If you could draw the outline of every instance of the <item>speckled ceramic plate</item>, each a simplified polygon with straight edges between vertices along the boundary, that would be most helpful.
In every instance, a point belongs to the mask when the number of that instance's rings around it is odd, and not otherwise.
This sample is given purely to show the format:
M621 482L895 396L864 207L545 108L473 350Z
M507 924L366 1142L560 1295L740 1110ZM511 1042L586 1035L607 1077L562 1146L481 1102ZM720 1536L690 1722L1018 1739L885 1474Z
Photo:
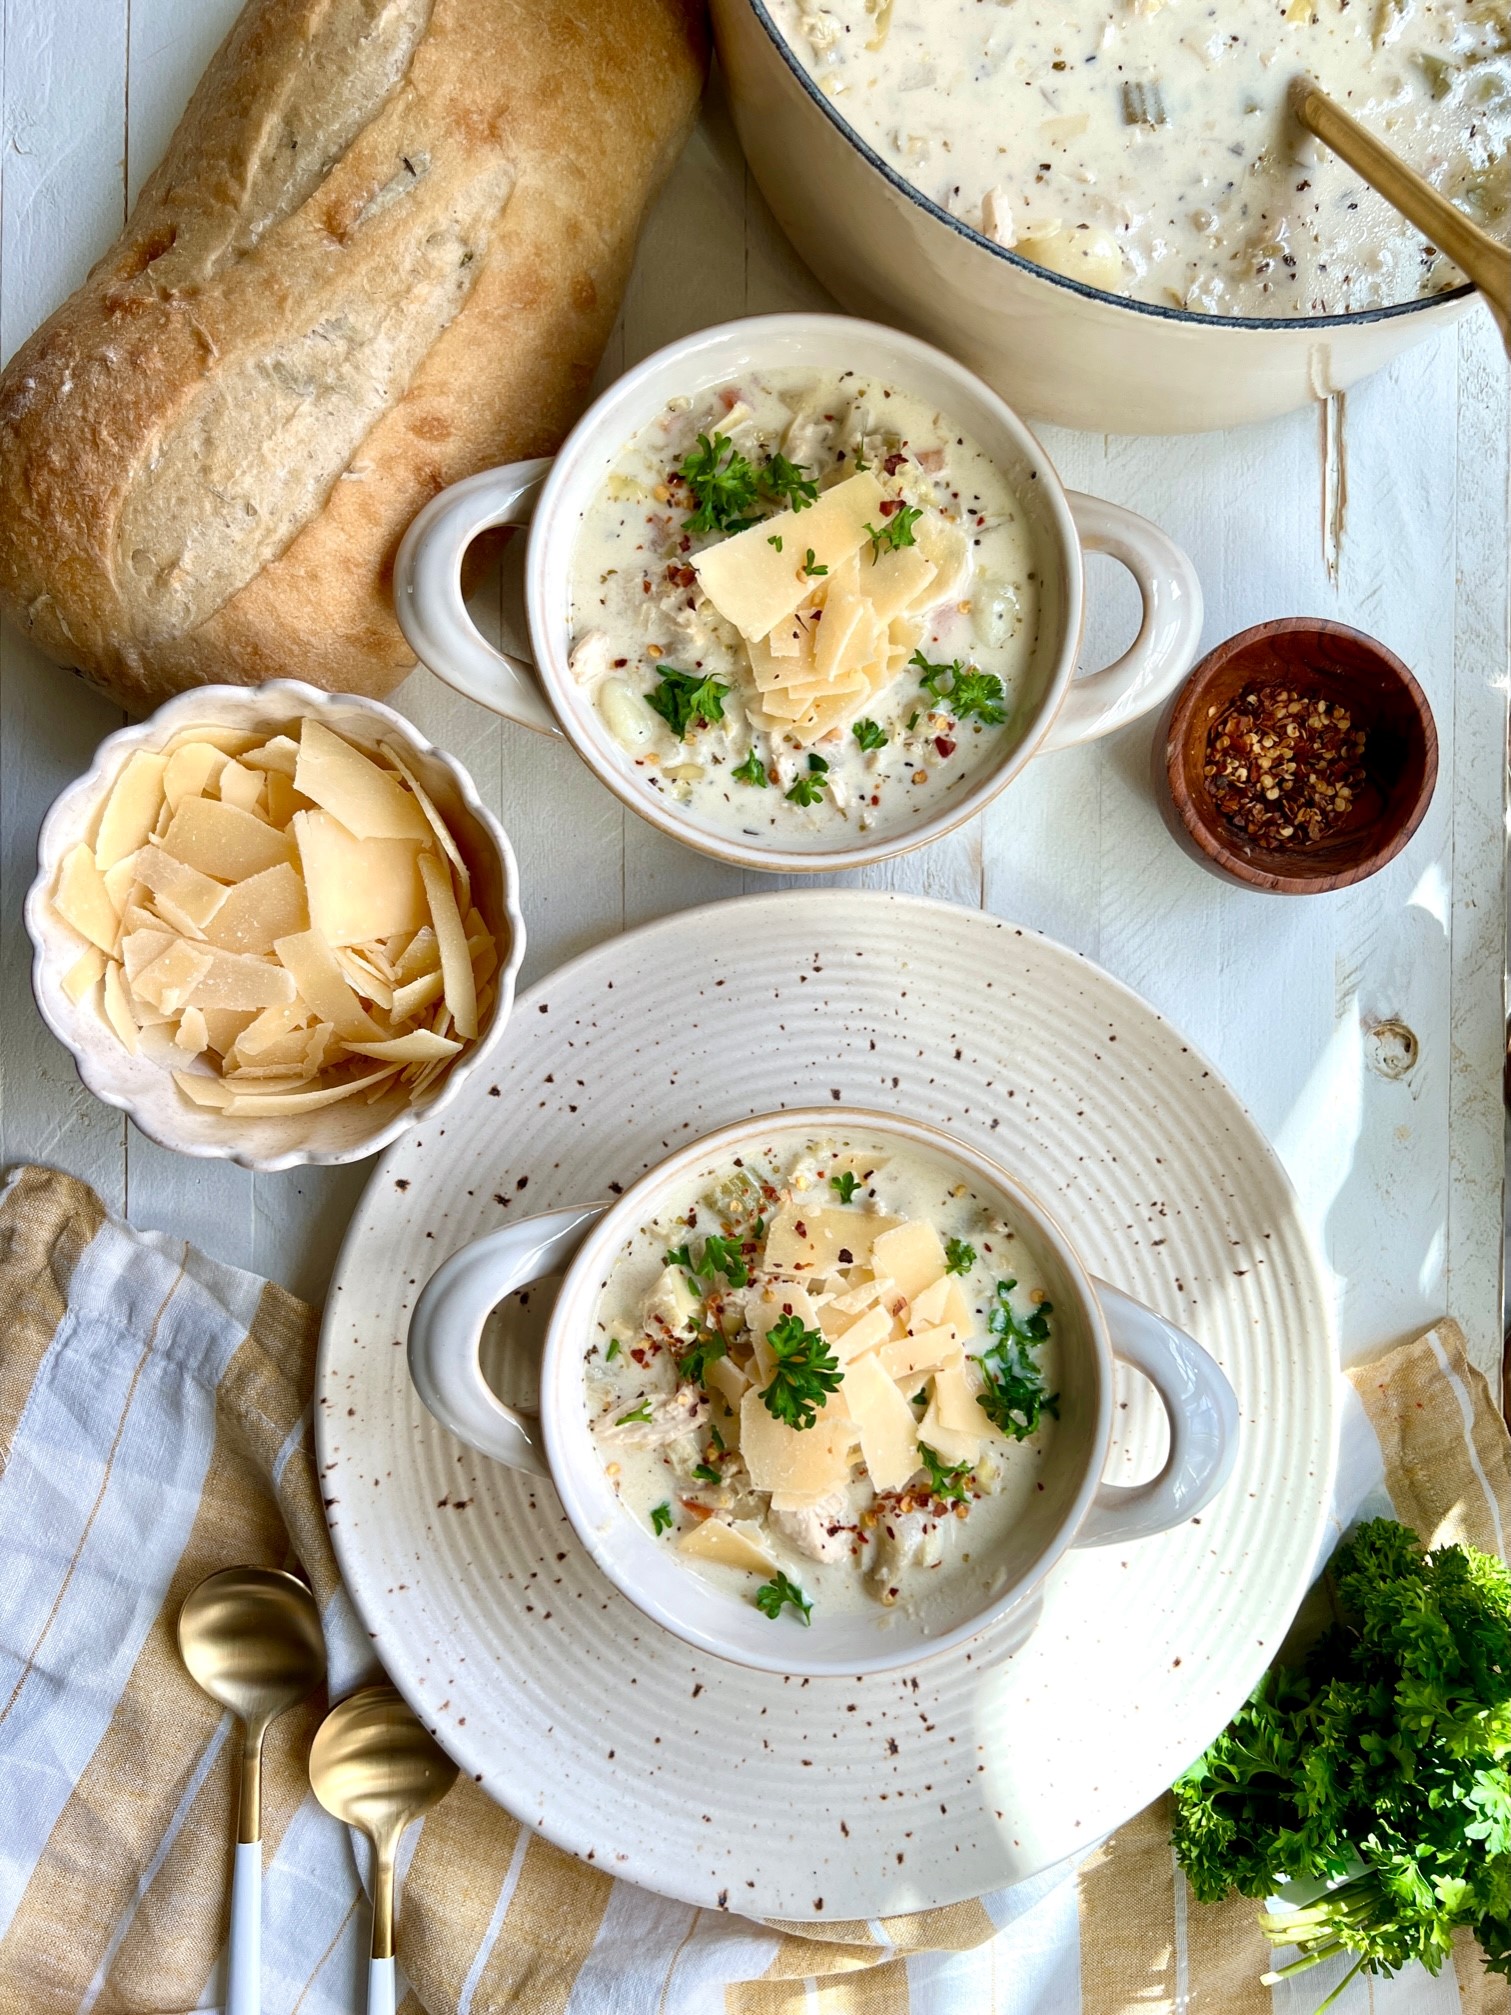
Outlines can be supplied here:
M389 1672L457 1759L498 1801L560 1845L666 1895L763 1916L858 1918L947 1903L1028 1877L1105 1833L1161 1790L1221 1726L1268 1660L1306 1584L1326 1513L1334 1435L1334 1344L1321 1272L1280 1164L1230 1090L1152 1008L1070 950L977 912L885 893L828 890L768 894L691 911L621 937L565 967L520 1000L505 1052L432 1128L420 1123L378 1165L347 1240L326 1317L318 1390L318 1442L335 1544L348 1584ZM989 1633L900 1675L794 1682L697 1655L621 1599L579 1548L550 1488L475 1456L432 1420L408 1383L403 1346L412 1299L443 1256L512 1215L610 1194L689 1137L762 1110L833 1100L908 1111L989 1147L1055 1210L1091 1268L1181 1322L1215 1354L1236 1386L1244 1424L1235 1474L1201 1519L1154 1541L1072 1554L1050 1582L1040 1627L1020 1650ZM1130 1378L1110 1474L1133 1481L1161 1459L1164 1425L1147 1387Z

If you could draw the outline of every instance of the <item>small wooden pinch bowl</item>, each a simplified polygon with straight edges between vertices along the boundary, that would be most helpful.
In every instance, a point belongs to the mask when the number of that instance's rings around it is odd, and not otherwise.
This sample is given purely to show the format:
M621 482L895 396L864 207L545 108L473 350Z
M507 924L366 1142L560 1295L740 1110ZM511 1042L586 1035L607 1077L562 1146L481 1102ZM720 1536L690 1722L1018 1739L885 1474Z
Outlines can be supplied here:
M1210 870L1261 892L1292 895L1325 893L1353 885L1378 872L1400 853L1416 832L1432 799L1438 771L1437 734L1427 698L1406 665L1382 644L1360 631L1322 619L1288 618L1263 622L1222 642L1199 663L1171 704L1154 749L1155 788L1168 825L1180 844ZM1276 849L1251 841L1219 812L1205 774L1208 732L1243 690L1274 685L1344 706L1367 735L1362 759L1366 780L1343 823L1316 842Z

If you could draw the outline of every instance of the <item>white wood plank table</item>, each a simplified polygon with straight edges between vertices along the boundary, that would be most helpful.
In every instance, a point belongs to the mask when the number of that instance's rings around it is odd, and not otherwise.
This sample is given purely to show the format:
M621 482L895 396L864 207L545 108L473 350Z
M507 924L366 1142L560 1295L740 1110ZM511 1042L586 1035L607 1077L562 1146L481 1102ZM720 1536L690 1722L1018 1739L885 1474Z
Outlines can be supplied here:
M1507 656L1507 447L1505 364L1483 309L1338 404L1263 427L1178 441L1044 433L1066 481L1152 515L1192 552L1206 588L1208 644L1263 617L1297 613L1334 617L1378 634L1415 669L1437 713L1443 771L1430 816L1402 859L1362 888L1318 901L1263 898L1218 883L1175 850L1149 789L1149 726L1037 763L987 815L937 847L855 879L942 896L1041 928L1098 960L1162 1009L1226 1073L1286 1158L1338 1280L1344 1350L1365 1355L1447 1309L1465 1325L1476 1362L1495 1376L1501 1349ZM3 916L0 1154L61 1164L93 1182L112 1208L320 1299L366 1168L255 1177L229 1164L184 1161L150 1144L84 1091L31 1004L20 912L41 815L120 714L8 633L0 637L0 912ZM0 90L0 354L9 355L113 238L239 0L3 0ZM566 748L511 727L417 672L396 703L470 768L519 851L530 940L526 984L575 952L661 913L762 885L666 841L616 803ZM674 335L735 314L825 303L764 212L717 96L651 223L604 370L610 376ZM1134 597L1109 561L1092 560L1088 655L1105 662L1133 628ZM1379 1025L1400 1021L1416 1036L1418 1061L1398 1078Z

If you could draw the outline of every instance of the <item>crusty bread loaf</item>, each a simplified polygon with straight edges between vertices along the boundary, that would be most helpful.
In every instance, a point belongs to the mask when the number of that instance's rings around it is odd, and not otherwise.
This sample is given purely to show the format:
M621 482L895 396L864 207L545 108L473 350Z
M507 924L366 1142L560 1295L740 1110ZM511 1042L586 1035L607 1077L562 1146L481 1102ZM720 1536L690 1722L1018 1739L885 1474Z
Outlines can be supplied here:
M251 0L200 85L121 239L0 376L0 607L53 658L82 670L136 712L192 684L297 675L327 688L382 694L414 665L391 611L391 560L408 521L438 489L485 466L552 451L581 407L617 307L644 209L679 150L695 109L705 63L701 0Z

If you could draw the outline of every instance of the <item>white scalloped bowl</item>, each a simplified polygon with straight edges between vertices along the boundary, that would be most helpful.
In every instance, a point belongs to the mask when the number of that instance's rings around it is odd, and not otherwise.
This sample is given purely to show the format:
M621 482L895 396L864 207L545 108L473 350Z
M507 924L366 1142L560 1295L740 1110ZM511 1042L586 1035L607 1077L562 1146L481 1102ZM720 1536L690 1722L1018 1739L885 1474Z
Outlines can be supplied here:
M482 801L468 772L391 708L358 696L326 693L299 681L279 680L253 687L209 686L177 696L146 719L104 739L89 771L61 792L42 823L38 844L38 873L25 901L25 924L34 947L32 990L43 1020L70 1052L84 1085L102 1101L125 1112L142 1132L160 1145L189 1156L228 1159L261 1174L298 1166L344 1164L372 1155L420 1120L431 1121L451 1104L465 1081L497 1048L509 1018L525 942L515 857L505 832ZM458 1057L433 1097L410 1108L393 1092L369 1105L353 1099L301 1116L233 1119L186 1103L165 1064L128 1052L98 1009L97 988L75 1005L63 990L62 979L80 952L81 939L53 908L51 894L63 856L86 836L103 797L132 752L160 748L175 732L198 724L267 731L306 714L368 749L385 737L401 748L448 823L472 876L473 899L501 948L495 996L476 1041Z

